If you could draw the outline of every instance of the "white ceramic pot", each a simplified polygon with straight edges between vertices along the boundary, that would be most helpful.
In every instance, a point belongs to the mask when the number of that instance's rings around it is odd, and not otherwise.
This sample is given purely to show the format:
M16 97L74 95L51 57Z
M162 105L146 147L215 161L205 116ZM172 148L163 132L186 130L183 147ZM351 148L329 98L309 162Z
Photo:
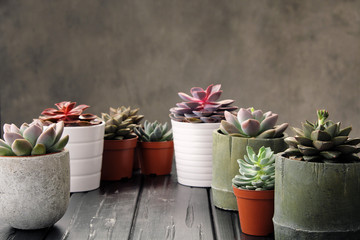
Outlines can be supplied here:
M212 146L213 142L212 135L213 130L220 128L220 123L195 123L179 122L171 120L174 141L175 157L175 161L176 165L178 182L184 185L198 187L210 187L212 180Z
M15 228L26 230L33 229L39 229L52 226L55 223L65 214L68 206L70 195L70 177L69 152L65 149L63 152L34 156L14 156L10 157L0 156L0 219Z
M77 192L88 191L96 189L100 186L100 182L103 150L104 134L105 122L100 123L102 124L90 126L83 126L65 127L64 130L63 135L69 135L69 141L66 147L70 153L70 176L71 174L70 189L71 192Z

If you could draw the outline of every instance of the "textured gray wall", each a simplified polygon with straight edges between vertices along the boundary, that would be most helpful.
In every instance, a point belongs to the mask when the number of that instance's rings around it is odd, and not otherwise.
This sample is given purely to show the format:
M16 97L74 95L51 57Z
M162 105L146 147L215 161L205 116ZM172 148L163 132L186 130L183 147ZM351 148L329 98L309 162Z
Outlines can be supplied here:
M279 122L288 122L295 127L306 119L315 121L315 109L324 108L329 110L333 121L343 121L343 126L352 124L354 130L352 136L360 136L359 91L360 61L360 1L265 0L261 1L175 0L98 0L28 1L0 0L0 52L1 112L2 122L13 122L18 124L38 116L42 110L62 100L71 100L90 105L89 112L97 114L108 110L109 106L138 106L149 120L168 121L168 109L180 100L177 95L178 91L188 92L192 86L205 87L211 83L222 83L224 92L222 99L233 98L240 107L253 107L280 113Z

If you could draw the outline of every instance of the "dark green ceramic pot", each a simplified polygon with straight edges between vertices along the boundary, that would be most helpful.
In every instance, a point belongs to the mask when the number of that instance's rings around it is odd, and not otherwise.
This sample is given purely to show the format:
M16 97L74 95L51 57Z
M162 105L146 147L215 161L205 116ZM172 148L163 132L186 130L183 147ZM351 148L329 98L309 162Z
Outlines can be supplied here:
M273 220L276 240L287 239L322 239L326 240L337 239L360 239L360 163L347 163L343 164L317 163L291 160L278 154L276 157L275 182L275 210Z
M239 168L237 161L237 159L243 158L246 153L246 146L249 145L257 152L262 146L269 147L276 153L284 151L287 146L284 141L284 137L273 139L261 139L251 138L233 137L220 133L219 130L213 130L213 161L212 182L211 187L214 205L219 208L227 210L237 210L237 204L236 199L233 193L232 184L232 178L238 174Z

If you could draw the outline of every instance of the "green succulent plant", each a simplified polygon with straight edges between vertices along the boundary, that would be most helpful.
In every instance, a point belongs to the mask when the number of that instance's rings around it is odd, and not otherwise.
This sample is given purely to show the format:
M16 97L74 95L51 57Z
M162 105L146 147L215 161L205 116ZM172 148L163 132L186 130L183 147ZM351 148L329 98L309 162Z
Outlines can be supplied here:
M119 140L132 138L136 137L133 131L135 127L139 126L139 122L145 117L142 115L137 115L139 108L135 109L130 109L130 107L127 108L123 106L118 108L114 108L110 107L110 111L108 115L108 113L102 113L102 118L105 123L105 133L104 138L107 140Z
M141 126L134 128L134 131L141 141L146 142L153 142L168 141L172 140L173 136L172 133L172 129L168 129L168 123L162 124L157 121L151 123L146 120L144 123L144 128L141 127Z
M300 160L318 162L346 162L359 161L359 157L356 155L360 150L357 146L360 142L360 138L351 139L348 137L353 127L347 127L343 129L340 128L340 122L335 123L327 119L330 114L324 110L317 110L318 121L314 123L307 121L302 124L302 129L298 128L292 128L296 136L286 138L285 141L290 147L285 152L286 156L296 160Z
M69 136L67 134L65 137L61 138L63 131L64 126L64 122L62 121L52 124L45 129L43 128L43 124L39 121L35 121L30 124L23 123L19 129L15 124L4 124L3 128L4 132L3 136L4 140L0 139L0 156L20 156L41 155L49 153L59 152L63 150L69 140Z
M274 165L275 161L275 157L273 152L270 147L265 148L263 145L260 149L257 155L252 148L253 147L248 146L246 147L247 155L244 155L244 159L238 159L239 167L239 171L240 175L235 176L232 181L233 185L239 188L249 190L270 190L274 189L275 177L275 167Z

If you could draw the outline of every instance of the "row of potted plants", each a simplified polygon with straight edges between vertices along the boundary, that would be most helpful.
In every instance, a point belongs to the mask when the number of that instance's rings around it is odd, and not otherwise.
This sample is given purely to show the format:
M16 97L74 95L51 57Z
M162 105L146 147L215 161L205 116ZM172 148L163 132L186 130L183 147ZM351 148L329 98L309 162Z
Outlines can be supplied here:
M251 207L237 207L236 199L233 194L242 195L246 192L251 195L264 194L270 199L274 199L274 191L268 188L275 187L275 214L273 219L276 239L304 239L314 236L320 239L331 239L331 236L355 238L359 236L360 215L354 212L360 207L359 166L357 154L360 149L356 146L360 140L347 138L352 128L340 129L340 123L327 122L328 112L318 111L318 121L314 123L305 122L302 129L294 128L295 137L288 137L284 132L288 126L287 122L276 126L278 115L271 112L264 113L260 110L240 108L236 114L238 107L232 106L233 100L218 101L221 95L221 84L216 84L204 89L195 87L190 90L192 97L180 91L179 96L185 101L170 109L170 115L174 138L174 144L170 140L173 135L166 124L144 122L144 127L139 124L143 116L137 115L138 109L123 108L110 108L110 114L102 114L102 120L91 114L81 113L89 106L66 102L56 104L58 109L45 109L40 117L42 123L55 122L65 122L64 134L69 134L70 170L80 174L71 176L71 186L76 186L76 181L81 183L82 178L93 183L82 189L72 189L72 191L84 191L97 188L101 177L104 180L118 180L124 177L131 177L135 153L133 149L139 139L142 159L159 150L148 146L149 142L156 141L160 148L168 149L166 155L172 159L172 150L174 145L178 182L184 185L199 187L211 187L215 206L227 210L239 210L240 221L251 218L241 216ZM259 215L252 213L256 220L247 227L245 223L241 224L243 232L255 235L265 235L273 231L273 226L258 234L249 229L256 229L260 219L264 219L271 224L271 210L267 218L261 210ZM168 174L171 170L171 160L161 171L152 169L143 161L141 165L143 174ZM128 142L131 147L120 147L121 155L106 160L107 152L115 152L119 147L111 147L116 141ZM98 133L81 133L77 135L66 131L73 128L79 131L88 127L100 129ZM129 160L124 161L130 166L121 165L114 168L115 160L125 159L124 151L131 148ZM128 169L127 173L105 176L113 169ZM19 131L13 125L4 125L4 132ZM72 152L82 148L87 155L82 157ZM86 148L87 144L94 135L94 145ZM91 160L103 157L102 165ZM157 159L152 161L159 165L162 161L157 154ZM0 152L9 147L0 145ZM342 211L334 211L340 204ZM166 142L171 142L170 146L163 146ZM339 224L338 218L346 224ZM152 153L146 153L149 147ZM54 130L57 137L59 131ZM8 139L11 144L15 140ZM80 167L81 162L86 166ZM322 220L321 224L315 223Z
M215 206L227 210L239 210L239 214L242 231L251 235L266 235L275 231L275 239L360 239L360 198L360 164L358 155L360 139L348 138L352 127L340 128L340 124L327 120L329 114L324 110L318 111L318 120L313 123L307 121L303 124L303 129L293 128L295 137L288 137L284 132L288 126L288 122L276 126L278 115L271 112L264 113L260 110L242 108L235 114L236 107L230 107L232 100L217 101L221 94L220 85L211 85L205 90L196 86L190 90L192 96L180 92L179 96L186 102L177 103L177 107L170 109L174 136L175 156L179 183L191 186L211 187ZM241 203L253 201L257 203L252 207ZM265 211L263 206L267 206L269 210ZM246 224L244 220L251 220ZM237 203L234 194L238 197Z

